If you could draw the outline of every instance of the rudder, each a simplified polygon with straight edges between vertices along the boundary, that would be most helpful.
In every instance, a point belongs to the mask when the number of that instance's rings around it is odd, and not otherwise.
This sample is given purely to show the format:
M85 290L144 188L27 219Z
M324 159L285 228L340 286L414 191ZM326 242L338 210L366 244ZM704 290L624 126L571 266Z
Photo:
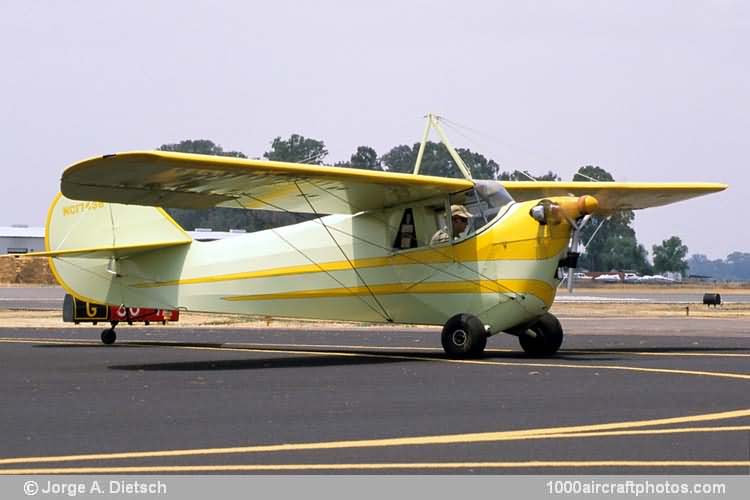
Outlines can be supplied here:
M189 244L193 239L161 208L157 207L128 205L90 201L79 201L68 199L59 192L50 205L45 228L45 251L38 254L49 257L50 268L58 282L71 294L91 302L119 303L116 282L118 260L157 249Z

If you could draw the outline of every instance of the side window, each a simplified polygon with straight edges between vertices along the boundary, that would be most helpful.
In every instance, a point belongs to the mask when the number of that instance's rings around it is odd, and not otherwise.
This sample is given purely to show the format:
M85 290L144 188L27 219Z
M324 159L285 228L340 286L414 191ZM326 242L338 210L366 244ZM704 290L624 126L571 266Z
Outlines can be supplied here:
M406 250L430 246L438 233L445 234L445 242L450 241L449 232L447 228L448 221L445 216L446 198L427 200L417 205L394 209L389 215L389 227L392 240L392 249L397 250Z
M393 249L405 249L416 248L418 245L414 216L412 208L405 208L393 245Z

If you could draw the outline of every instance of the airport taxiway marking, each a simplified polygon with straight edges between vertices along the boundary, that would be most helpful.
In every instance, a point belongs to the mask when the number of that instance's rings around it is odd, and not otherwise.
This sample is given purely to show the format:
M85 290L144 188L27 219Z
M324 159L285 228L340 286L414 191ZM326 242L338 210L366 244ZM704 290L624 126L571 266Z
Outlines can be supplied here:
M750 417L750 409L736 411L639 421L621 422L560 427L447 435L318 442L214 448L86 454L28 457L19 457L0 459L0 465L8 465L89 461L121 460L128 459L190 457L214 455L292 452L385 447L441 445L544 439L671 434L680 433L722 432L750 431L750 426L699 427L664 429L620 430L663 425L672 425Z
M603 460L599 461L544 461L490 462L446 462L380 463L278 464L199 465L179 466L135 466L101 467L39 468L15 469L0 470L0 475L76 474L161 473L237 472L320 471L385 470L426 470L465 469L574 468L592 467L603 468L611 467L648 468L660 467L669 468L706 467L729 468L750 467L750 460L706 460L684 461L656 460L646 461Z
M247 343L227 342L215 349L240 348L300 349L363 349L385 351L409 351L432 352L436 354L443 353L442 349L433 347L411 346L383 346L340 344L300 344L278 343ZM559 352L564 354L615 355L625 355L663 357L725 357L750 358L750 353L716 352L707 353L695 352L665 351L628 351L585 349L563 349ZM89 344L93 347L104 347L101 343L88 339L64 339L21 337L0 337L0 343L39 343L62 344L68 343L83 344ZM128 346L151 347L157 346L172 347L185 347L185 345L178 342L174 343L170 341L135 340L123 344ZM520 351L512 349L502 349L494 348L485 350L486 353L511 353Z
M750 408L709 414L636 421L536 429L435 436L425 436L363 440L248 446L238 447L89 454L39 457L20 457L0 459L0 465L107 460L228 454L378 447L476 443L529 439L546 439L712 432L744 432L750 430L750 426L694 427L690 428L631 430L635 428L702 422L750 417ZM267 464L199 466L99 467L78 468L0 469L0 474L152 472L248 471L390 469L566 467L630 467L653 466L676 467L745 467L750 463L742 461L535 461L530 462L413 463L353 464L294 464L272 465ZM372 353L347 353L315 350L275 349L268 344L259 344L266 348L259 348L246 344L230 344L245 347L222 347L195 346L165 342L133 342L119 345L135 347L147 347L158 346L194 350L256 352L280 354L299 354L315 356L332 356L392 358L414 361L433 361L465 364L555 368L619 370L653 373L702 376L750 380L750 374L633 367L614 365L579 365L548 363L505 362L481 360L469 360ZM0 338L0 343L10 343L63 345L68 344L102 346L87 339L71 339L9 338ZM367 346L351 346L362 349Z
M412 356L401 354L393 354L312 350L273 348L268 344L263 344L263 347L232 347L228 345L243 345L241 344L225 344L221 346L205 346L187 345L179 343L142 341L133 341L112 346L106 346L106 348L130 347L165 347L176 349L212 351L250 352L272 354L291 354L317 356L358 357L380 359L396 359L412 361L427 361L456 364L543 368L581 369L588 370L606 370L711 377L744 380L750 380L750 374L731 372L715 372L691 370L636 367L617 365L570 364L549 362L545 363L515 362L477 359L455 359L440 357ZM75 339L67 340L25 339L0 338L0 343L38 344L45 343L56 345L63 345L67 343L79 345L85 345L89 344L93 347L104 348L102 344L94 343L88 340Z

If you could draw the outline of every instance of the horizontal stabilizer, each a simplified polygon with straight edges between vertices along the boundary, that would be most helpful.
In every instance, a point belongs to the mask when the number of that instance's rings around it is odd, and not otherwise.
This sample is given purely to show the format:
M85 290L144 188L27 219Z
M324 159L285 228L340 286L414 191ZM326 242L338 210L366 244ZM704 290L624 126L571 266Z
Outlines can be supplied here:
M23 255L35 257L89 257L96 258L112 256L118 258L161 248L190 244L190 240L186 241L162 242L156 243L113 246L108 246L84 248L75 248L52 251L31 252Z

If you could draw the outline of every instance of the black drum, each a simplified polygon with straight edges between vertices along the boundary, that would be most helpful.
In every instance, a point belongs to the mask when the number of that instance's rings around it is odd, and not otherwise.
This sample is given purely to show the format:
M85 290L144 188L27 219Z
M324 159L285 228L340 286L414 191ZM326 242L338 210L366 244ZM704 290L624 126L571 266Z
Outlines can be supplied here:
M716 306L721 304L721 298L720 294L716 293L705 293L703 296L703 304Z

